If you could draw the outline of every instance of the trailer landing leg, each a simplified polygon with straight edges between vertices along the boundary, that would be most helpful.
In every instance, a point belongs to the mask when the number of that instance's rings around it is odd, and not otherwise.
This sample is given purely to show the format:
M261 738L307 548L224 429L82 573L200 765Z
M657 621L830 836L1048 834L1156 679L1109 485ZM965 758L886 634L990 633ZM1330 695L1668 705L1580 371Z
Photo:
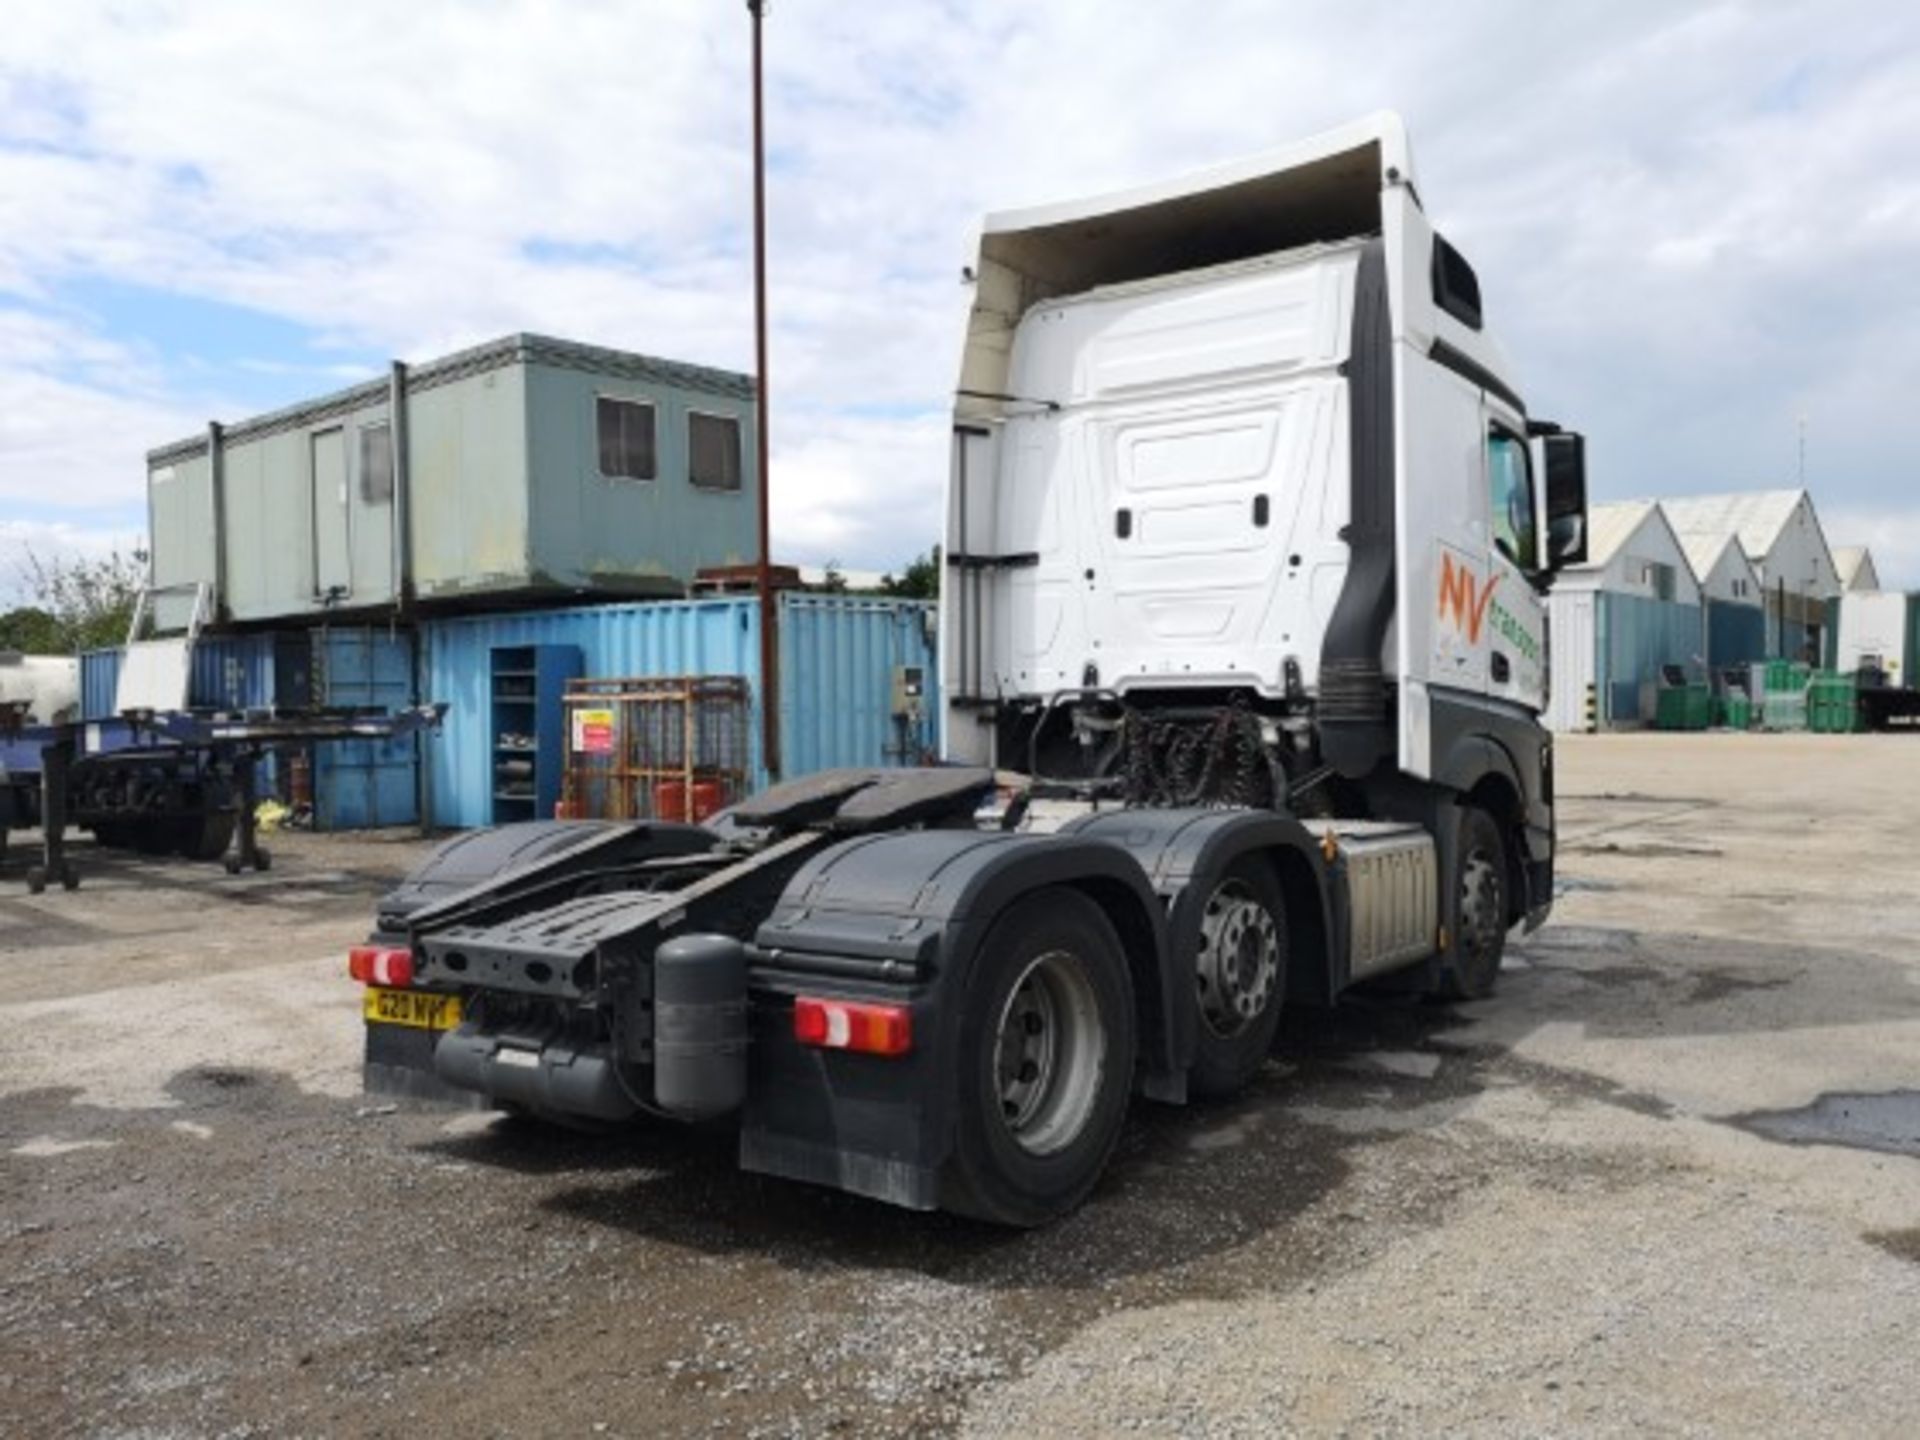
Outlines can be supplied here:
M25 875L29 892L36 895L43 892L54 879L66 890L75 890L79 884L78 873L66 858L65 845L69 769L74 755L74 742L70 739L63 739L43 748L41 822L43 838L42 864L30 866Z
M249 868L262 873L271 867L271 854L258 844L256 828L255 768L257 757L252 751L240 751L233 758L233 774L237 809L235 849L225 858L224 867L229 875L237 875Z

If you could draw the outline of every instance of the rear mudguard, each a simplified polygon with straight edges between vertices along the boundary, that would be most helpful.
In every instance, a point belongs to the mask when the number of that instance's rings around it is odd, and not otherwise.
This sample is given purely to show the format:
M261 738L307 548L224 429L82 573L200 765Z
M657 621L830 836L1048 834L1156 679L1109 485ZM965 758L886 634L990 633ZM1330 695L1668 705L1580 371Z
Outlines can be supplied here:
M1113 922L1126 948L1141 1013L1140 1060L1144 1075L1167 1076L1175 1062L1175 1039L1164 998L1178 988L1159 901L1138 861L1119 846L1100 839L953 830L928 830L863 837L832 847L803 865L757 933L750 1080L739 1151L742 1168L826 1184L921 1210L938 1206L940 1171L950 1153L960 1072L959 1033L980 944L995 920L1023 895L1056 884L1089 893ZM913 1041L909 1054L890 1058L800 1046L792 1035L792 998L801 993L909 1004Z

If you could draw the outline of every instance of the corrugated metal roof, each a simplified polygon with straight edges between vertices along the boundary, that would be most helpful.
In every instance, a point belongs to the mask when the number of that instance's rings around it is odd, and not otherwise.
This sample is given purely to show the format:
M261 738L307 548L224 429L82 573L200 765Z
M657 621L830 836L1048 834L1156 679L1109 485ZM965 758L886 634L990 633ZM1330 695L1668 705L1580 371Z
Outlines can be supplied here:
M1767 555L1806 492L1794 490L1758 491L1664 499L1660 503L1676 533L1682 537L1698 535L1716 537L1736 536L1750 559Z
M1872 567L1869 549L1864 546L1834 546L1831 550L1836 572L1843 587L1852 588L1863 568L1870 567L1873 573L1877 573L1877 567Z
M1721 560L1722 553L1731 545L1739 558L1741 570L1750 578L1757 579L1736 536L1699 533L1675 532L1697 581L1704 585Z
M752 376L530 333L516 333L407 368L406 385L410 394L517 363L538 363L615 377L653 382L693 391L749 400L755 394ZM390 394L390 377L384 377L237 422L223 429L224 442L235 443L298 429L386 401ZM205 453L208 438L204 434L158 446L147 454L149 466L180 461Z
M1604 567L1628 540L1655 508L1655 502L1637 500L1604 503L1591 506L1589 510L1588 543L1588 557L1581 565L1568 568L1572 570L1596 570Z

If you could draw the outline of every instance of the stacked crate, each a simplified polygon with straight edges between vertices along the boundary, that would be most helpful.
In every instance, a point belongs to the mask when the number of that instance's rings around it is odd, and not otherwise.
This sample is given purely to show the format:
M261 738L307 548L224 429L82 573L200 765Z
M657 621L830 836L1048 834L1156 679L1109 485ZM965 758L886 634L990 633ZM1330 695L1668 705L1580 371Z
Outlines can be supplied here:
M1865 729L1860 710L1856 675L1822 672L1813 677L1809 685L1807 703L1807 728L1818 733L1854 733Z

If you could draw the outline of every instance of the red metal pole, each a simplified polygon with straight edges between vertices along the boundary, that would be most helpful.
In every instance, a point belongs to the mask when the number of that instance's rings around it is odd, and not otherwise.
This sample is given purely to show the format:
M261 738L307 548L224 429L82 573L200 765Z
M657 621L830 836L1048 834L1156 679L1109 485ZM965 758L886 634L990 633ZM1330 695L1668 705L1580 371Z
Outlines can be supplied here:
M759 601L763 758L769 781L777 781L781 775L778 697L777 608L772 584L771 559L769 458L770 442L766 279L765 180L762 65L762 23L766 0L746 0L752 19L753 161L757 440L756 444L759 544L756 581Z

